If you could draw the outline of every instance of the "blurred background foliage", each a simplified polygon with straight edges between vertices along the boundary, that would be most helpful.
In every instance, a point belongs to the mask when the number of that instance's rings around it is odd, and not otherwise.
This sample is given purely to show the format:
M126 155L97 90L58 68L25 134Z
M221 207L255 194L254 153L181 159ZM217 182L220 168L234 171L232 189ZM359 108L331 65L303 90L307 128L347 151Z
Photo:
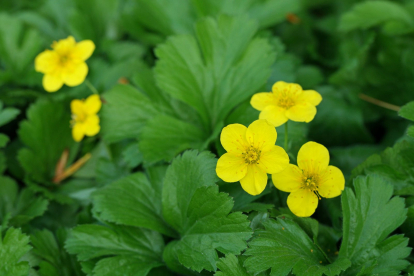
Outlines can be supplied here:
M394 193L407 198L407 208L414 204L413 139L406 135L411 115L400 117L397 112L373 104L361 99L361 94L400 107L414 100L414 2L407 0L382 1L336 0L114 0L0 0L0 136L0 168L2 183L0 187L0 217L6 225L18 227L31 234L33 246L37 248L30 260L48 275L63 263L68 275L82 275L79 265L62 249L66 234L64 228L95 221L91 212L91 193L136 171L147 171L152 165L170 161L179 153L189 148L202 150L207 149L219 155L223 153L218 137L223 126L232 123L250 124L259 115L249 104L250 97L256 92L269 91L273 83L280 80L299 83L306 89L315 89L323 95L315 120L308 124L290 123L289 130L291 155L295 157L301 145L310 139L329 147L333 164L341 168L350 184L355 176L376 172L393 180L400 179ZM53 42L71 35L78 41L92 39L97 49L88 61L89 71L88 79L101 93L105 105L100 113L102 130L99 136L85 139L82 143L75 143L70 134L70 99L87 97L91 93L86 84L73 88L65 87L56 93L46 93L41 86L42 75L34 70L34 58ZM69 151L67 165L72 164L87 153L92 153L92 158L63 185L53 184L56 165L65 149ZM340 199L328 204L324 202L315 215L321 221L340 229ZM283 195L274 190L263 195L264 202L286 207ZM223 185L222 189L243 202L250 204L253 199L244 199L239 190ZM414 218L410 208L404 228L407 236L414 237L410 226ZM279 127L277 144L283 145L284 129ZM39 251L49 241L49 252L42 255ZM46 263L42 266L42 258L49 258ZM33 194L42 195L34 199Z

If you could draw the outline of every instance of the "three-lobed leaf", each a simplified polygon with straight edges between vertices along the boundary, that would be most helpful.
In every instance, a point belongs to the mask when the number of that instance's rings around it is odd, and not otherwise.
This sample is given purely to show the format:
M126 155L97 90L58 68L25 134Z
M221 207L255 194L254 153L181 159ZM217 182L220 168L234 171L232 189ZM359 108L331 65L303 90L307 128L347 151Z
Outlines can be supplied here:
M256 274L271 268L271 275L278 276L288 275L291 271L294 275L319 276L324 275L333 276L338 274L350 266L350 261L345 258L339 258L333 263L329 263L324 254L301 227L293 221L289 219L269 219L263 222L265 230L256 230L254 237L249 243L249 247L244 254L248 256L244 264L248 271Z
M352 263L352 267L346 271L345 275L353 275L362 269L371 268L373 274L382 275L396 275L408 265L408 261L404 260L410 253L411 249L407 247L408 239L400 235L396 235L388 237L393 231L403 223L406 218L407 211L403 199L398 197L391 198L393 194L393 187L378 175L370 175L366 177L359 177L354 180L355 194L350 188L346 188L342 196L343 222L343 237L339 254L339 258L348 258Z

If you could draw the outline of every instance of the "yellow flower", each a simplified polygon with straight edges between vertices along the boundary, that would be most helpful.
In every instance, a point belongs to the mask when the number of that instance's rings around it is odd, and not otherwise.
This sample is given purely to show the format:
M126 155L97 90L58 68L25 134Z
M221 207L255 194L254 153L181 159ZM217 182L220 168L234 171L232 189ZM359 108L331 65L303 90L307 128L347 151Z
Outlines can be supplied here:
M300 85L292 83L287 83L280 81L273 85L272 92L264 92L255 94L251 100L251 105L261 112L258 118L267 120L276 127L280 126L289 120L300 122L308 122L312 121L317 112L316 107L321 101L322 99L321 95L317 92L313 90L303 90Z
M240 124L232 124L222 129L221 138L221 143L227 152L218 160L216 170L217 175L225 182L235 182L240 181L243 189L248 193L252 195L260 194L266 187L268 178L267 173L271 174L282 171L289 163L289 158L285 151L280 147L275 145L277 134L275 128L265 120L256 120L247 128Z
M63 84L73 87L82 84L86 77L88 72L88 67L85 62L92 54L95 48L94 43L90 40L86 40L76 43L75 39L70 35L68 38L53 42L51 46L53 50L46 50L38 55L35 60L35 70L44 74L43 79L43 86L46 91L50 92L54 92L60 89Z
M288 207L296 216L303 217L309 217L314 213L317 207L319 197L332 198L340 195L344 189L345 180L341 170L334 166L329 166L329 152L324 146L315 142L308 142L302 146L299 151L297 160L298 166L290 164L286 169L278 173L272 175L272 180L277 189L290 193L287 200Z
M85 100L77 100L79 99L72 100L71 104L72 118L73 118L72 123L73 124L72 133L73 139L77 142L81 141L85 135L92 136L96 135L100 131L99 118L97 114L101 107L101 101L98 95L95 94L90 96Z

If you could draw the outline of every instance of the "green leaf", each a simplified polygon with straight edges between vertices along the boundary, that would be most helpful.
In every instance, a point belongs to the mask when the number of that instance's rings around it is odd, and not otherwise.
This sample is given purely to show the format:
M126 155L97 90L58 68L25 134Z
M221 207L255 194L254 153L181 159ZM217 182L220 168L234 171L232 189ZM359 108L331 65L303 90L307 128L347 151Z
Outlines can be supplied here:
M143 161L143 157L141 152L139 149L138 143L135 141L128 146L124 149L122 153L123 159L127 164L130 168L134 168L141 164Z
M0 179L0 221L3 221L8 214L10 214L10 224L14 226L21 226L28 222L34 218L42 215L46 210L49 202L41 197L37 196L30 190L26 188L18 192L18 186L16 182L12 179L7 177L1 176Z
M191 0L197 12L200 17L210 16L214 17L218 14L224 14L237 15L248 14L253 19L257 20L262 28L268 27L284 21L287 13L294 13L298 12L301 6L301 2L297 0L288 1L278 0L253 1L249 0L226 0L228 1L216 0L205 1Z
M142 128L149 119L157 115L158 112L149 99L141 92L129 85L118 85L109 91L103 94L104 102L101 113L101 121L102 133L105 140L109 142L114 142L129 138L137 138Z
M328 86L317 90L322 95L323 99L320 105L317 106L317 113L314 120L309 125L309 136L311 140L320 142L326 146L336 145L337 146L343 146L355 143L365 143L372 142L372 138L365 126L361 109L349 103L346 98L346 94L341 91L336 91Z
M3 108L3 104L0 100L0 126L2 126L8 123L14 119L20 114L20 110L15 108L10 107L8 108Z
M204 142L207 138L203 130L192 124L174 118L170 116L160 115L149 121L147 125L143 128L141 138L140 136L139 148L143 155L145 161L149 163L154 163L163 160L170 161L179 153L187 149L202 149Z
M215 172L216 160L212 154L208 152L203 152L199 153L195 150L184 152L183 155L176 158L169 167L165 175L162 193L162 202L163 214L166 221L180 233L184 233L185 223L187 219L187 213L190 203L190 201L198 187L207 186L213 186L218 179Z
M374 173L380 175L394 186L394 194L401 195L414 195L414 157L411 153L414 149L414 139L407 136L403 139L395 144L393 148L388 148L381 153L372 155L366 160L352 171L352 179L359 175L366 175Z
M164 221L162 215L161 196L162 182L158 181L150 182L144 174L140 173L135 173L103 188L93 194L93 211L97 213L101 219L120 224L148 228L170 236L176 236L175 231L168 226Z
M135 33L140 26L140 25L165 36L176 34L191 33L193 29L194 16L191 12L191 6L189 1L150 0L131 1L125 10L124 18L122 19L128 30Z
M56 165L61 156L62 152L66 149L70 149L75 143L71 134L70 123L70 114L66 105L56 102L38 101L28 108L27 115L28 119L22 122L18 131L19 138L25 144L26 148L21 149L18 153L18 159L28 176L41 183L50 183L54 175Z
M29 244L29 237L21 233L21 230L12 228L9 228L2 239L0 230L0 275L5 276L27 276L29 272L30 267L28 262L19 260L32 248Z
M196 37L185 35L171 37L167 42L156 49L156 54L159 59L155 68L155 76L159 87L169 94L193 107L201 115L205 127L211 128L224 119L234 107L247 99L263 85L270 74L270 66L275 58L271 52L271 48L267 41L259 38L252 39L257 29L257 23L244 17L237 17L219 16L217 21L210 18L200 20L196 25ZM242 30L238 27L243 25Z
M4 134L0 133L0 148L4 148L10 140L8 136Z
M225 258L220 258L220 259L217 263L217 267L221 270L217 272L216 271L215 276L248 276L252 275L250 274L246 271L246 268L244 268L240 258L238 258L232 254L228 254Z
M40 276L54 276L67 275L82 276L83 274L80 269L80 266L75 257L68 254L63 248L68 232L64 229L57 230L56 236L48 230L37 231L31 235L31 242L33 246L33 254L40 260L38 272Z
M405 209L404 199L397 197L391 198L393 194L393 187L377 175L371 175L366 177L359 177L354 180L355 194L350 188L346 188L342 196L343 222L343 237L341 247L339 253L339 258L346 258L350 259L352 263L352 267L346 271L345 275L354 275L363 268L368 268L372 267L372 274L383 275L397 275L402 270L408 266L409 262L404 260L410 253L411 249L407 247L408 239L400 235L396 235L388 237L393 231L403 223L406 218L407 209Z
M254 238L249 243L249 247L244 254L249 256L243 264L249 272L256 274L271 268L271 275L278 276L288 275L290 271L295 275L304 275L308 276L317 275L326 275L330 276L337 275L342 271L348 268L351 264L349 260L345 258L339 258L333 263L329 263L323 253L319 248L303 230L294 222L289 219L278 219L276 220L270 219L263 222L266 230L256 230Z
M414 126L412 126L410 127L409 128L407 131L407 134L412 137L414 138Z
M7 69L10 69L10 73L17 74L9 76L18 80L19 75L32 71L34 72L34 67L28 68L29 66L33 66L33 61L36 55L40 52L43 42L39 33L31 28L27 28L21 20L14 16L9 15L5 13L0 13L0 55L5 64Z
M217 250L225 254L238 254L246 248L246 241L250 238L252 233L246 216L239 212L230 213L233 207L233 201L227 194L219 193L217 186L211 186L198 188L189 202L188 208L184 218L184 227L180 229L181 239L174 245L178 259L184 266L199 272L204 269L210 271L215 271L218 258Z
M406 105L402 106L398 113L400 114L398 115L409 120L414 121L414 101L407 103Z
M349 11L343 15L339 24L339 30L344 31L351 31L357 29L366 29L391 21L398 21L402 23L407 27L414 28L414 21L411 15L399 4L388 1L367 1L365 2L356 4L351 11Z
M67 239L65 247L70 254L77 254L78 260L82 262L95 259L100 258L93 270L93 276L107 276L114 275L116 276L129 275L146 276L152 268L163 265L161 258L164 245L163 238L159 233L152 231L134 227L118 226L107 227L99 225L81 225L73 229L69 238Z

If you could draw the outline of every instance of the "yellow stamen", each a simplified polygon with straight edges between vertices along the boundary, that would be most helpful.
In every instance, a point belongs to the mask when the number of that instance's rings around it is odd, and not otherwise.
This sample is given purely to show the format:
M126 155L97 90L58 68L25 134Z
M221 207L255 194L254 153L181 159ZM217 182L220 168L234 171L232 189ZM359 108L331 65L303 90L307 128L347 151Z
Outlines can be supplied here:
M253 164L258 163L260 159L261 151L256 148L255 148L252 146L251 146L247 148L245 152L242 153L242 156L247 164Z

